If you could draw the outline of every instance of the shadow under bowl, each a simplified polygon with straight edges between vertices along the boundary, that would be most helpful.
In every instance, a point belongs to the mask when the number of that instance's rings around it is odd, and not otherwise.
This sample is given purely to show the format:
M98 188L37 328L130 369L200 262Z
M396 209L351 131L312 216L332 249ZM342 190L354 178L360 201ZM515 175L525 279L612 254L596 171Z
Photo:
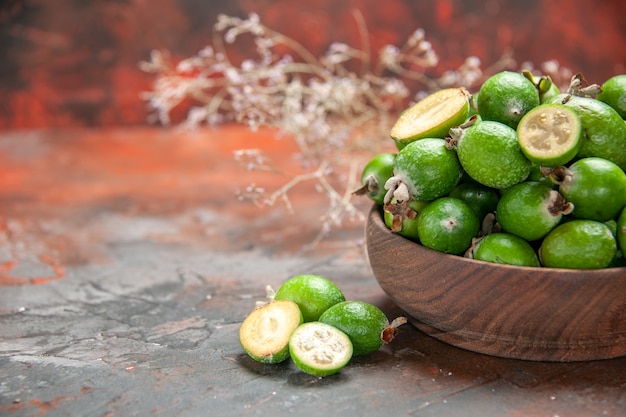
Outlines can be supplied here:
M566 362L605 359L626 355L626 268L609 268L593 270L576 270L535 267L522 267L484 262L434 251L393 233L385 226L380 208L375 205L369 214L366 226L367 251L371 267L380 286L408 316L410 322L421 331L446 343L469 350L490 355L525 360Z

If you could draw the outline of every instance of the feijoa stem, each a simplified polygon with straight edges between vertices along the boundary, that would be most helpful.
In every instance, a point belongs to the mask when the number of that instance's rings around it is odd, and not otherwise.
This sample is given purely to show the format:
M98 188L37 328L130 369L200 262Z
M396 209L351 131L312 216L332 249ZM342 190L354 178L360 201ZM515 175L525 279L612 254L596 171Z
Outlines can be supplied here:
M385 203L383 209L391 214L392 214L392 224L390 228L391 232L398 232L402 230L402 222L406 219L414 219L417 215L416 211L409 206L407 200L402 202L391 202Z
M389 344L395 337L398 333L398 327L404 324L408 321L406 317L401 316L396 318L382 331L381 335L381 339L385 344Z
M568 95L572 95L576 96L585 97L596 98L598 94L602 91L601 87L597 84L589 84L581 73L576 73L571 79L567 92Z
M548 209L549 213L554 216L570 214L574 209L574 205L566 200L564 196L557 191L553 189L550 193L550 199L551 203Z
M572 172L567 168L563 166L559 166L561 167L556 167L552 168L548 167L540 167L540 171L542 175L550 180L553 184L560 185L564 183L564 182L571 181L572 176Z
M358 195L363 195L375 193L380 189L380 185L378 181L374 175L370 175L364 179L362 186L353 192L353 194Z

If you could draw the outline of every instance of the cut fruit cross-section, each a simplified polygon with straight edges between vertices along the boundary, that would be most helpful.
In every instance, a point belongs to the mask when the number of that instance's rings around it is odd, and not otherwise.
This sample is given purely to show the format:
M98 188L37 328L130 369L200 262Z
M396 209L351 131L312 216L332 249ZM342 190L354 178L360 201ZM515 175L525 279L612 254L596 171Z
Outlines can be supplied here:
M429 137L434 138L443 138L447 136L450 128L463 124L469 115L471 94L464 88L449 88L440 90L430 94L407 109L401 114L390 131L390 136L400 148L415 140Z
M289 356L289 339L292 333L303 321L299 307L295 302L288 300L276 300L252 311L241 324L239 335L241 344L245 352L254 359L263 363L280 363Z
M563 105L557 104L544 104L532 109L521 119L517 129L518 138L521 149L529 160L542 166L553 167L564 165L575 157L581 145L581 122L575 111Z
M345 367L352 357L353 351L353 346L349 337L342 331L330 325L319 322L310 322L300 325L293 333L289 343L289 347L291 358L298 368L304 372L314 376L321 377L335 374Z

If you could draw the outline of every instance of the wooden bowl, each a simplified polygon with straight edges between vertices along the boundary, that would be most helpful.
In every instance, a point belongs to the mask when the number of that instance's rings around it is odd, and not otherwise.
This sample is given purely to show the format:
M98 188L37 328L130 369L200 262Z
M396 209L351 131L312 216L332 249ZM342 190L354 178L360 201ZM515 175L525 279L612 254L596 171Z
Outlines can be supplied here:
M610 268L598 270L573 270L550 268L521 267L489 263L446 254L431 250L393 233L385 226L380 209L375 206L370 212L366 227L367 250L372 270L381 287L408 316L410 322L420 330L444 342L469 350L495 356L528 360L565 362L613 358L626 355L626 268Z

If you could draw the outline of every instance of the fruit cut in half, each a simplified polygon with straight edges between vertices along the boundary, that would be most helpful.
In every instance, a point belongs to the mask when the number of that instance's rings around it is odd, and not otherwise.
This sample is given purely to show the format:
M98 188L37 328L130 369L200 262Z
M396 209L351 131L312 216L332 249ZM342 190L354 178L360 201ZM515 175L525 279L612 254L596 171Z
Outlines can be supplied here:
M390 132L391 137L400 148L415 140L429 137L442 138L447 136L450 128L461 124L467 119L470 109L469 99L471 95L465 88L450 88L439 90L430 94L407 109L400 115Z
M340 330L330 325L319 322L310 322L300 325L292 334L289 343L289 349L292 360L297 367L304 372L313 376L319 377L328 376L337 373L346 366L352 357L353 351L353 346L348 336Z
M553 167L564 165L573 159L578 152L581 145L582 129L580 120L575 111L563 105L557 104L543 104L534 108L521 118L517 128L518 140L521 148L526 157L531 161L542 166Z
M280 363L289 356L289 339L292 333L302 322L302 315L298 306L295 302L287 300L277 300L253 310L242 323L239 334L240 342L245 352L252 358L263 363Z

